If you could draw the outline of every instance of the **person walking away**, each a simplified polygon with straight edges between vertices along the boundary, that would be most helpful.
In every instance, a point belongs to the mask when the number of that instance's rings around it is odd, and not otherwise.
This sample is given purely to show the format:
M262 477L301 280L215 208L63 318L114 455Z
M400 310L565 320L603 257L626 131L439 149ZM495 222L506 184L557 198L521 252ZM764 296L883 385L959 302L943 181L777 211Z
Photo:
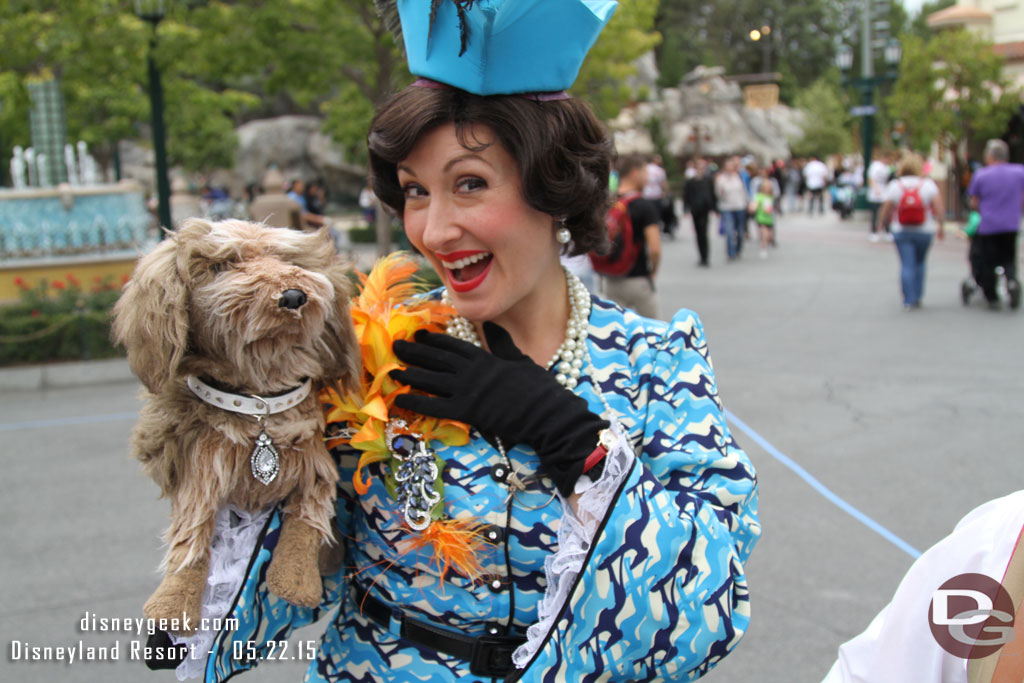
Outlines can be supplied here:
M707 231L709 216L712 212L717 211L717 206L714 181L714 176L706 160L698 157L694 162L694 175L688 178L684 186L683 201L692 218L699 256L698 267L709 267L709 248Z
M749 199L745 185L739 173L739 158L733 157L726 161L722 170L714 177L716 201L721 218L723 232L726 240L727 258L730 262L739 256L741 247L741 235L745 224L747 207Z
M791 159L787 165L786 170L787 179L786 188L786 194L788 199L787 208L790 212L796 212L802 209L802 198L804 190L804 181L801 168L799 164L798 160Z
M819 214L824 214L823 198L823 194L828 182L830 174L827 166L821 161L819 157L815 156L804 166L803 173L807 190L810 192L811 196L808 202L808 213L813 214L815 202L817 202Z
M778 191L775 200L775 214L780 216L784 213L783 202L783 198L785 194L788 179L785 170L785 162L781 159L776 159L771 168L771 174L775 181Z
M759 180L758 192L754 196L749 209L758 227L760 243L760 251L759 255L761 259L767 258L767 248L771 244L774 225L774 209L775 201L774 186L770 177L764 177Z
M661 155L655 155L646 167L647 175L643 190L643 197L657 207L659 214L659 220L662 231L673 239L676 225L676 218L668 186L667 174L664 168Z
M1009 152L1007 144L999 139L991 139L986 145L984 154L985 166L974 173L968 188L971 208L980 212L981 220L977 233L972 237L969 256L974 284L965 281L962 286L962 295L965 305L979 285L990 308L998 309L1001 305L997 291L997 269L1002 268L1006 281L1010 307L1017 310L1021 303L1021 285L1017 275L1017 243L1024 197L1024 166L1008 162Z
M887 153L880 153L871 163L868 168L868 182L867 197L871 213L871 220L869 240L873 242L878 242L883 234L888 231L879 228L878 214L884 199L886 189L892 175Z
M880 225L892 220L892 230L901 265L901 285L905 310L920 308L924 289L926 257L934 234L941 240L944 236L944 208L938 187L931 179L922 176L922 158L915 154L906 154L898 164L897 177L887 185L878 218Z
M375 225L376 217L376 211L378 200L372 189L372 180L368 179L367 184L360 192L358 202L362 212L363 218L367 225L371 227Z
M644 317L657 319L659 315L654 283L661 256L661 242L658 210L652 202L644 198L642 192L645 185L647 165L640 155L628 155L620 159L618 166L619 177L618 198L626 207L632 228L632 238L637 248L635 260L625 276L614 276L602 273L603 295L624 307L632 309ZM596 272L601 273L601 268L595 267Z

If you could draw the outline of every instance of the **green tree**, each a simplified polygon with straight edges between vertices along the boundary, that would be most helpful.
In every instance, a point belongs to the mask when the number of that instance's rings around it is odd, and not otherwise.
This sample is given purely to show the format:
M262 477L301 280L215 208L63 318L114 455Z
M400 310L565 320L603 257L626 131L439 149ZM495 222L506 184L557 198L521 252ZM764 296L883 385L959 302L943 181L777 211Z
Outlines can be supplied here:
M910 147L926 153L934 143L950 152L954 160L954 177L961 177L964 160L960 152L962 146L1001 136L1010 118L1019 106L1020 95L1002 74L1003 58L993 51L991 43L963 29L941 31L926 41L916 36L906 36L903 43L904 48L900 76L886 105L890 118L904 122L905 140Z
M850 152L854 146L850 130L850 121L845 102L838 83L838 76L833 69L797 94L794 105L804 113L804 126L802 139L791 141L791 149L794 156L810 156L815 155L823 158L829 155Z
M927 25L927 18L931 14L956 4L956 0L933 0L928 2L924 2L919 11L910 24L909 32L927 41L934 31Z
M1019 97L1002 74L1003 59L993 51L990 43L964 30L942 31L926 41L914 36L906 36L903 42L903 55L900 76L885 104L890 117L904 122L906 140L912 148L925 152L934 141L944 148L956 151L961 143L1001 136L1010 117L1019 105Z
M833 37L839 33L840 9L850 1L807 0L799 3L782 0L741 0L713 3L702 0L661 0L655 26L665 38L657 52L662 86L675 86L684 75L698 65L722 66L732 74L760 72L764 66L764 50L768 50L770 69L783 74L782 93L787 102L800 87L806 87L822 75L832 62L834 47ZM770 27L768 37L755 42L750 39L750 30Z
M248 120L286 114L324 115L325 129L357 159L364 153L366 129L377 103L412 80L399 47L376 13L372 0L167 0L167 14L158 27L155 55L164 82L169 161L194 171L232 165L235 144L233 129ZM59 76L66 99L69 139L84 139L104 162L120 138L148 139L149 106L146 61L152 35L150 26L133 15L133 0L0 0L0 143L29 145L26 79ZM632 96L622 83L633 71L633 61L656 44L659 38L653 27L658 0L624 1L587 59L573 92L589 98L602 116L612 116Z
M654 29L659 0L631 0L619 3L614 15L587 56L572 90L573 94L583 97L590 102L599 117L606 119L614 117L633 96L626 84L627 78L635 73L635 61L645 53L655 48L662 38Z

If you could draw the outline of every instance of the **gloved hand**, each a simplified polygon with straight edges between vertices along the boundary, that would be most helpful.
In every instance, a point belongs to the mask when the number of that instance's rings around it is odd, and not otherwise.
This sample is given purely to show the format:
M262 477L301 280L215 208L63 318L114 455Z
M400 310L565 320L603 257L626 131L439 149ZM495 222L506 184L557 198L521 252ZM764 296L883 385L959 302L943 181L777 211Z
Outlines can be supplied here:
M505 329L488 321L483 327L490 353L472 344L447 335L420 331L415 334L416 343L394 341L394 353L409 369L390 372L394 379L433 396L408 394L397 397L396 404L400 408L435 417L458 420L476 427L482 434L499 436L506 447L522 442L533 447L540 459L543 471L552 479L563 496L570 496L587 458L597 447L599 432L609 426L608 422L591 412L586 401L558 383L554 376L520 352Z

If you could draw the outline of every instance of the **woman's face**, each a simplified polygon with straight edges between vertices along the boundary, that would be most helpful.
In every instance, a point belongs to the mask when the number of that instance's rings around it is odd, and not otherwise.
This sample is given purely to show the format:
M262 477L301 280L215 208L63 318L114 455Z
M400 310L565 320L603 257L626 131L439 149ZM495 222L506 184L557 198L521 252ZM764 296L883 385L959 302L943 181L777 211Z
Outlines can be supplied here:
M419 140L408 157L397 164L399 182L405 193L404 224L409 241L428 259L440 275L458 312L471 321L501 321L505 316L522 314L539 301L555 277L562 278L552 217L531 207L523 197L517 162L486 126L476 125L468 139L473 143L488 144L482 151L471 151L457 141L454 124L448 123L428 132Z

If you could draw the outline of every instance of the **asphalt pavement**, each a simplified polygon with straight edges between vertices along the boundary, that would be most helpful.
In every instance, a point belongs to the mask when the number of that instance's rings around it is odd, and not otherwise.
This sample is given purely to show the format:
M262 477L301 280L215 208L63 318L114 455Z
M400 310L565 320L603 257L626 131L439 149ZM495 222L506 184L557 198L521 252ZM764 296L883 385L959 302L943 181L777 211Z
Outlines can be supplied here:
M737 649L705 679L713 682L819 682L835 658L837 645L861 631L889 598L914 557L950 531L958 519L982 502L1017 490L1024 481L1024 422L1019 418L1023 314L960 304L959 283L966 273L966 242L952 235L932 247L923 309L904 312L898 292L898 261L893 244L868 242L866 221L826 216L781 216L777 245L763 261L752 247L736 262L726 263L721 237L712 239L712 268L700 269L688 222L675 241L666 241L658 288L663 313L690 307L703 317L720 390L737 439L758 468L763 535L747 568L753 607L752 627ZM93 379L79 387L17 388L0 384L0 514L3 552L0 557L0 681L174 681L173 672L150 673L131 657L131 641L145 641L145 635L82 629L83 616L139 618L142 604L159 582L160 534L167 521L168 504L128 456L129 435L138 407L136 382ZM62 663L13 661L14 647L76 645L80 639L87 646L121 643L119 661ZM267 662L242 681L301 681L302 662ZM295 638L316 638L323 626L313 624Z

